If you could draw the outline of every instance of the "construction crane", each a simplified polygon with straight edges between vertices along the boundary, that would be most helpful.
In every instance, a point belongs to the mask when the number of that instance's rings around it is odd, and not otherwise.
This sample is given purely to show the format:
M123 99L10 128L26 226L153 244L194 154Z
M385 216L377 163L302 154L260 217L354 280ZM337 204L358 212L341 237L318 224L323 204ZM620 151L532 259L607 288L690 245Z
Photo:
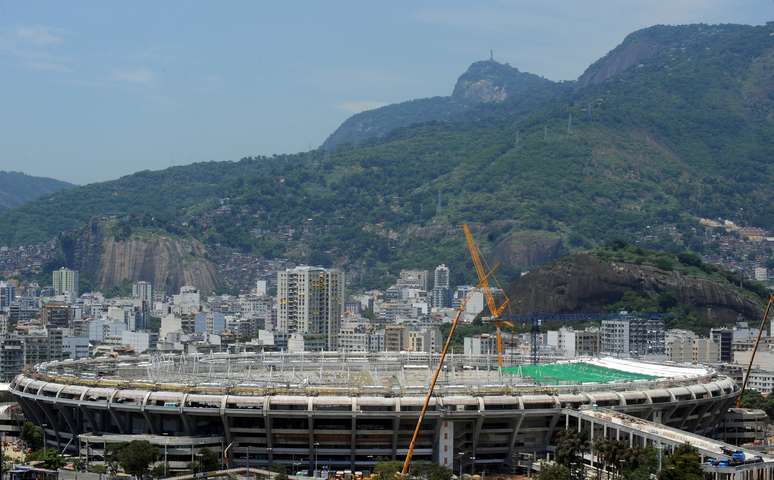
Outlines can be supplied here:
M503 354L501 330L503 322L499 318L509 303L509 299L506 296L502 304L498 307L495 300L489 285L489 277L493 274L495 269L487 272L484 267L480 251L475 243L470 229L468 225L464 223L463 228L467 245L478 277L479 283L487 302L487 305L491 315L491 320L495 321L496 329L496 336L498 359L498 368L502 370L503 364ZM507 322L512 327L513 323Z
M742 397L745 392L748 383L754 360L768 317L769 312L771 307L774 302L774 292L768 297L768 302L764 310L764 312L755 344L753 349L748 367L739 396L737 397L736 404L737 409L741 407Z
M444 361L452 340L459 320L466 307L467 301L467 295L460 304L453 320L451 327L440 356L429 387L424 399L423 403L409 446L408 451L402 469L401 477L405 477L409 471L417 439L431 398L439 375L443 367Z

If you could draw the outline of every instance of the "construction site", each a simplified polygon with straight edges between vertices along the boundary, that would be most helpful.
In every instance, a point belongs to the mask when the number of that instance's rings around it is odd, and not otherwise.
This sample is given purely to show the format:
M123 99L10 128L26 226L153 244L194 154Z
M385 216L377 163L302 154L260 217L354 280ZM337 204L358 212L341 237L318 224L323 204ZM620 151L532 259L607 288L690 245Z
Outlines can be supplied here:
M524 470L523 457L551 459L556 431L576 428L593 439L602 437L670 450L684 443L695 443L706 462L703 468L716 479L774 479L774 458L745 452L710 437L726 429L724 418L746 387L706 366L656 363L611 357L578 358L541 364L537 362L504 366L500 329L509 299L496 300L488 287L493 270L486 267L467 227L466 238L492 321L497 327L497 355L454 355L448 351L465 302L459 308L440 354L397 352L365 353L328 352L146 355L46 362L15 378L9 388L27 418L43 428L45 445L90 461L104 462L108 446L140 438L163 449L165 469L186 470L205 447L220 454L224 468L258 468L282 466L293 472L370 471L381 460L401 460L406 475L412 461L427 460L460 472L513 473ZM735 408L741 419L735 434L744 435L746 413ZM592 466L599 463L592 452L585 460ZM766 320L774 295L770 298L762 323Z
M207 447L224 453L229 466L267 466L280 463L291 469L319 468L368 470L380 459L405 459L426 396L427 385L439 361L439 355L307 353L294 355L269 354L149 356L57 362L38 365L33 373L18 376L9 388L28 418L45 429L48 446L76 455L87 449L93 459L99 456L94 436L116 436L147 435L161 446L177 444L173 453L188 463L194 449ZM468 468L512 471L521 453L544 452L556 429L561 428L562 410L584 406L611 407L627 414L700 434L710 434L739 394L736 383L706 368L689 368L607 358L499 370L496 356L448 356L414 445L413 458L456 468L464 461ZM83 434L92 445L85 445Z

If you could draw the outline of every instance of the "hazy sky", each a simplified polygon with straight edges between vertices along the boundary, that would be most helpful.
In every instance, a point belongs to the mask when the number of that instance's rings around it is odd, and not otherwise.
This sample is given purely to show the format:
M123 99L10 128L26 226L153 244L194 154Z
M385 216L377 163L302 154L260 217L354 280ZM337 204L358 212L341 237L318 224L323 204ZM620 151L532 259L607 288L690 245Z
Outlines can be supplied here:
M0 0L0 170L17 170L82 183L110 179L142 169L155 169L205 160L234 160L249 155L294 152L316 147L349 115L362 109L414 98L449 94L456 79L472 61L487 58L491 47L496 59L554 80L575 79L587 65L617 45L632 30L659 23L762 23L774 17L774 0L682 0L398 1L253 1L197 2L10 1Z

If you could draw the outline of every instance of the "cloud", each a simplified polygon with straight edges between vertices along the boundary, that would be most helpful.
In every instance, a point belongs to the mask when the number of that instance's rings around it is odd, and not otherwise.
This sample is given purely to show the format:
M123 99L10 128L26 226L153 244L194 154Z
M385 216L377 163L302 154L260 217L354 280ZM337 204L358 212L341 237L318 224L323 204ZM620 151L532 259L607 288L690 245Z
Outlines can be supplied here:
M71 59L54 52L55 47L64 43L64 37L60 30L38 25L30 26L17 26L13 28L0 29L0 54L4 54L14 58L23 65L33 70L44 71L66 72L71 70Z
M364 100L360 101L345 101L340 103L335 106L342 110L352 113L359 113L368 110L379 108L388 104L385 102L373 100Z
M152 86L156 83L157 75L151 70L145 67L139 67L137 68L119 69L113 70L111 77L114 81L146 87Z
M64 39L56 30L49 27L38 25L31 26L18 26L15 30L15 36L22 42L32 45L43 47L63 43Z

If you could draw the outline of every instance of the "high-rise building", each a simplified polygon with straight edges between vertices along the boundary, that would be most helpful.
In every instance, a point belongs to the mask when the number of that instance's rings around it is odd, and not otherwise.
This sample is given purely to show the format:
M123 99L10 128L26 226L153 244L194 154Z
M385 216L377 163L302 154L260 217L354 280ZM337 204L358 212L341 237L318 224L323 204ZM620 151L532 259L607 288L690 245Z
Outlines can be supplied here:
M7 311L16 298L16 287L12 284L4 282L0 282L0 311Z
M444 264L443 264L436 267L434 271L434 285L432 293L432 306L438 308L445 308L451 306L450 283L450 275L449 268Z
M53 271L52 276L52 280L54 291L56 295L68 295L72 301L79 297L79 275L78 271L72 270L63 267L58 270Z
M624 357L640 357L652 354L665 354L665 331L663 319L651 318L645 318L623 312L618 318L602 320L600 337L601 341L601 352Z
M153 288L151 283L146 281L139 281L134 283L132 289L132 294L133 298L141 300L144 304L144 309L149 310L153 307Z
M427 270L401 270L397 284L398 288L413 288L426 291L429 289L429 275Z
M277 330L282 333L297 333L322 336L327 350L337 349L344 297L344 275L341 271L316 267L302 266L278 272L277 299Z
M72 328L72 312L69 305L62 303L48 303L43 306L41 317L43 324L46 328Z
M719 356L721 362L729 363L733 361L733 330L726 328L712 328L710 332L710 338L719 345Z

